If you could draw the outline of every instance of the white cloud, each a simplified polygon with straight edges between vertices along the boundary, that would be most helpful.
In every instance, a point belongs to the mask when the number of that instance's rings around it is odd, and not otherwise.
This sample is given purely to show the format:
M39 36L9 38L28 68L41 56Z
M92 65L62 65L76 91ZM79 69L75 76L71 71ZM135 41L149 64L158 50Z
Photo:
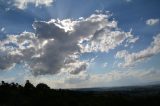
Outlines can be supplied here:
M155 36L153 41L150 45L150 46L145 49L135 53L129 53L128 51L124 50L117 52L116 57L122 59L124 59L124 63L122 64L121 62L120 66L126 67L128 66L132 66L136 64L138 62L140 62L149 58L150 57L151 57L159 53L160 53L160 34L156 35L158 36Z
M0 32L4 32L5 30L5 28L3 26L0 31Z
M152 26L157 25L159 23L159 19L148 19L146 22L147 25Z
M88 83L88 86L92 87L97 86L119 86L136 85L149 84L150 82L159 81L159 77L158 77L160 74L159 70L156 70L151 69L147 70L134 70L122 71L114 70L116 71L107 72L103 74L91 75Z
M132 31L129 31L129 32L125 32L121 30L118 28L117 23L114 19L113 21L110 21L108 19L106 19L107 17L104 18L100 17L101 18L101 21L100 22L97 22L97 24L92 26L92 24L88 24L93 27L94 30L93 30L93 32L90 33L91 36L88 37L88 39L84 39L85 43L82 42L80 45L81 46L81 52L108 52L110 50L114 49L115 48L120 45L125 41L126 41L126 43L135 43L140 38L137 37L137 38L134 37L134 35L131 34ZM86 26L85 27L83 27L83 25L82 25L82 28L79 29L82 29L84 32L85 30L89 30L89 29L87 29L87 28L91 28L91 27L87 26L87 23L85 23ZM92 16L92 18L95 18L96 20L97 16L94 17L94 15ZM98 27L97 29L96 27ZM82 28L84 28L83 30ZM98 26L95 26L98 25ZM104 16L103 16L104 17ZM92 20L92 19L91 19ZM86 27L86 28L85 28ZM87 42L87 43L86 43Z
M19 35L8 35L6 39L0 41L0 51L1 49L0 58L0 69L4 70L5 69L10 68L17 63L22 64L26 64L33 74L35 75L56 74L63 70L65 70L72 74L80 74L81 72L86 70L89 64L88 60L80 60L80 55L87 52L107 52L112 49L113 49L123 43L121 42L134 43L130 41L135 39L131 32L125 32L119 29L115 20L109 20L110 15L106 14L100 14L93 14L87 18L81 18L77 20L66 19L62 20L57 19L53 19L47 22L43 21L35 21L33 24L33 28L35 29L35 33L28 32L24 32Z
M79 74L75 75L71 75L69 74L65 71L53 76L54 75L48 75L36 76L36 77L28 73L25 73L24 76L20 74L17 76L10 78L4 77L0 77L0 79L5 81L12 82L14 81L20 83L24 84L27 79L28 81L28 79L35 85L39 83L45 83L51 87L52 88L78 88L97 87L106 87L121 86L136 85L151 84L160 80L160 70L156 70L152 68L151 69L143 70L130 70L132 69L126 70L118 70L106 71L105 73L93 74L88 74L88 73L84 71Z
M14 4L17 8L22 9L23 9L27 8L28 4L33 4L37 7L41 5L49 6L55 1L53 0L14 0L15 4Z
M56 82L54 79L54 81L56 84L55 88L79 88L96 87L107 87L120 86L137 85L147 84L158 81L160 80L159 75L160 75L160 71L159 70L149 69L147 70L129 70L125 71L115 70L111 71L101 74L91 74L83 73L79 75L73 76L68 76L59 82L58 79Z
M108 63L106 61L104 64L103 62L103 67L107 67L108 65Z
M70 72L72 74L79 74L81 72L86 70L89 63L82 61L84 62L78 61L77 60L71 63L66 64L66 68L65 66L64 70L68 70L68 72Z
M8 78L4 77L1 76L0 79L1 81L10 82L10 83L15 81L15 78L13 77Z

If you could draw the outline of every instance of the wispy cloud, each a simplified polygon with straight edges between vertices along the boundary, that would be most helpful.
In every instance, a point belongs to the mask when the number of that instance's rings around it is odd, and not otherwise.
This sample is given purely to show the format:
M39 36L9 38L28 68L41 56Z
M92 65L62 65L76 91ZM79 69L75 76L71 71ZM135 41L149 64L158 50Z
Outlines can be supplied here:
M148 19L147 21L146 19L146 24L150 26L153 26L159 24L159 19Z
M122 59L124 59L124 63L119 64L120 66L125 67L132 66L139 62L140 62L149 58L150 57L151 57L159 53L160 53L160 35L159 33L156 37L155 35L153 42L151 42L150 46L145 49L135 53L129 53L128 51L124 50L117 52L116 57Z

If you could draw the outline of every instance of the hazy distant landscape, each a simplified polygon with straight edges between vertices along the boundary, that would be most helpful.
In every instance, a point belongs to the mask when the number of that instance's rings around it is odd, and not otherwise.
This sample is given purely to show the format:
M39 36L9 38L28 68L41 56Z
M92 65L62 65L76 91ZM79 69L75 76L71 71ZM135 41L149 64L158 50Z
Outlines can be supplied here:
M156 106L160 105L160 85L154 85L144 86L136 87L138 86L130 87L124 87L106 88L102 88L72 89L73 90L65 89L50 89L50 87L48 87L48 85L41 83L36 86L36 87L32 85L29 81L27 81L24 87L16 83L5 83L3 80L0 85L0 106L37 106L41 105L46 106L93 106L115 106L119 105L130 106L140 105L151 106Z

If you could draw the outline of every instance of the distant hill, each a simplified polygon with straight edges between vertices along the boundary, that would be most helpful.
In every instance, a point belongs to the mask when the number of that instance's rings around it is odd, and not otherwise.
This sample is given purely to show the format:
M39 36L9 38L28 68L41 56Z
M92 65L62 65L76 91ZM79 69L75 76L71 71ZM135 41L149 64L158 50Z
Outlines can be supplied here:
M151 83L148 85L142 85L128 86L124 86L120 87L122 86L114 87L102 87L88 88L81 88L73 89L71 90L80 91L95 91L99 92L108 91L130 91L139 90L137 91L146 90L160 90L160 83Z

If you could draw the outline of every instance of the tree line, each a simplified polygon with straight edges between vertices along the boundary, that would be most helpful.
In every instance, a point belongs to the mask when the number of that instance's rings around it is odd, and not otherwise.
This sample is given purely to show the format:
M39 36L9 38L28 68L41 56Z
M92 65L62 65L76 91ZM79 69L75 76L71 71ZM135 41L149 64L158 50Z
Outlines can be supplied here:
M81 91L77 90L57 89L51 89L47 84L41 83L40 83L35 86L28 80L27 80L24 86L22 86L17 83L7 83L3 81L1 81L0 88L0 106L115 106L119 105L128 106L133 106L140 105L145 106L159 106L160 104L160 87L152 87L148 89L144 89L146 88L140 90L136 89L131 91L122 91L124 90L116 91L100 91L102 92L96 91Z

